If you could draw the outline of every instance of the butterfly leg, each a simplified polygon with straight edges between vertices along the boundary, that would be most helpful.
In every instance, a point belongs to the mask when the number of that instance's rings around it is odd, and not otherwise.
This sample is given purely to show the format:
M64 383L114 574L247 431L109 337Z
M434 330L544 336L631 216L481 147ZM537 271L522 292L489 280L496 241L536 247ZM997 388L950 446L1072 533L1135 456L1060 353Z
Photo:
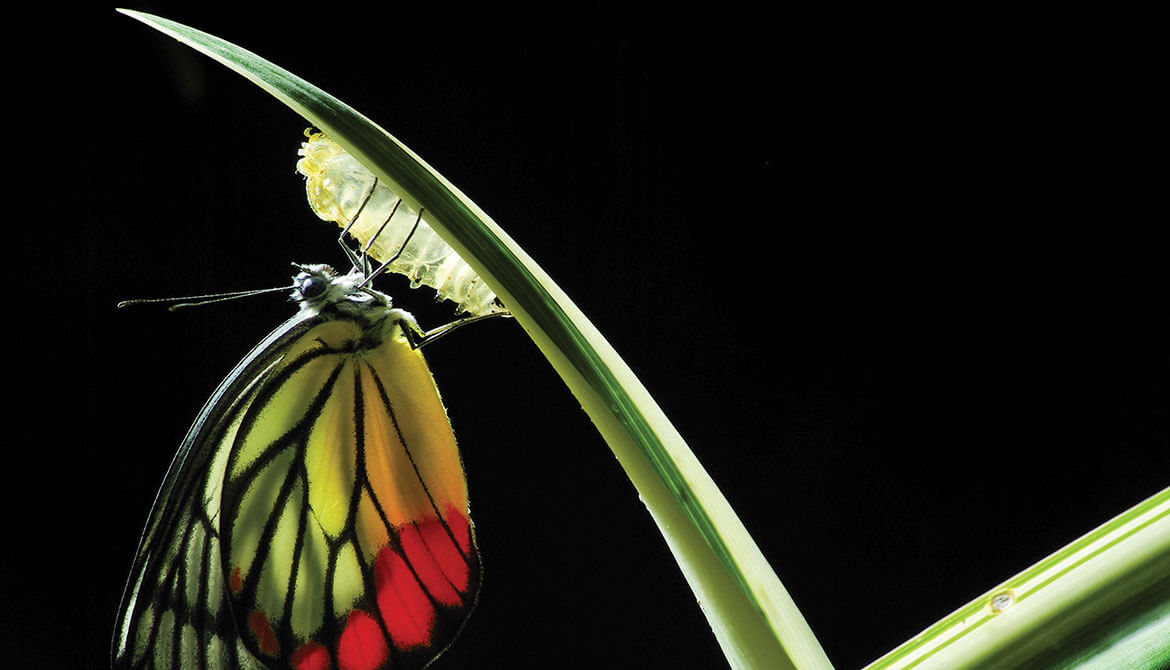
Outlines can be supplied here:
M359 218L370 201L378 185L378 180L375 176L362 202L339 235L338 240L339 245L355 269L361 269L364 275L369 275L369 262L366 252L368 248L362 249L360 254L349 246L344 239ZM383 223L383 227L387 224Z
M435 341L461 327L495 317L511 317L510 312L498 312L488 314L465 317L428 331L424 332L420 329L403 328L405 335L412 348L418 349Z
M416 219L411 229L396 252L382 263L376 270L370 272L368 266L365 270L366 279L361 286L368 285L372 280L381 274L395 261L400 257L412 237L417 230L421 221L423 213L426 209L420 209L416 217ZM390 215L375 234L376 235L372 236L363 249L363 257L368 259L366 252L388 223L403 200L399 199L392 210Z

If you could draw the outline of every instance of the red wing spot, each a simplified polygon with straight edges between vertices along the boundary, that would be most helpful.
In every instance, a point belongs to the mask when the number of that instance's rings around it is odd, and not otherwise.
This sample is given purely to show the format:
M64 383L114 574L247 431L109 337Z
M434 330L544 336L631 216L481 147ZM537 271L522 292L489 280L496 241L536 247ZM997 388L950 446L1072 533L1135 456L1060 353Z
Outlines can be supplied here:
M375 564L375 582L378 606L391 637L397 647L404 648L429 645L435 612L434 607L402 556L387 546L380 551Z
M279 649L278 641L264 613L259 610L253 610L249 616L249 626L255 638L262 653L271 656L276 656Z
M457 606L462 602L458 593L466 590L469 582L469 567L466 560L439 519L433 518L418 522L416 526L406 526L401 529L400 540L406 559L414 569L427 592L439 603L449 606ZM452 526L452 534L458 535ZM466 521L461 525L466 529Z
M352 610L349 615L344 629L341 634L338 649L338 659L341 670L374 670L382 664L388 653L388 645L376 621L368 613L358 610Z
M293 655L289 661L291 666L297 670L329 670L330 666L330 661L327 649L318 643L310 641L301 646Z
M229 588L233 594L238 594L243 586L240 567L236 566L232 571L229 578Z

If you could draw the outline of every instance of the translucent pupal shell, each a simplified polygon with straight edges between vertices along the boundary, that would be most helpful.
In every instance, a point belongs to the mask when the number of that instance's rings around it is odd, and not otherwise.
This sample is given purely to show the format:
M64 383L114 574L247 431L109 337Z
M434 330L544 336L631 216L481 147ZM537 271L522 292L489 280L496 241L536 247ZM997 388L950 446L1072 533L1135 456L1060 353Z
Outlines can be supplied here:
M470 266L431 228L425 215L421 217L387 185L324 133L310 133L298 152L297 171L306 178L306 192L310 206L320 219L337 223L342 229L353 220L348 233L364 247L373 238L368 254L381 263L399 253L387 269L410 278L412 288L424 285L433 288L439 299L456 302L458 311L478 316L506 311L495 294Z

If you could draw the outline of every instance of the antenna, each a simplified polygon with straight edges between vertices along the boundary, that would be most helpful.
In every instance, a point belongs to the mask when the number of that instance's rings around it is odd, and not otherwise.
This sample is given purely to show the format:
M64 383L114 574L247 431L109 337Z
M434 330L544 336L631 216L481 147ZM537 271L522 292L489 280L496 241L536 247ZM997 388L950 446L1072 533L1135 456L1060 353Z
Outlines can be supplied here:
M199 306L279 291L294 290L296 285L262 289L258 289L212 294L171 298L139 299L124 300L116 304L119 309L134 305L166 303L176 303L169 306L167 310L173 312L180 309Z

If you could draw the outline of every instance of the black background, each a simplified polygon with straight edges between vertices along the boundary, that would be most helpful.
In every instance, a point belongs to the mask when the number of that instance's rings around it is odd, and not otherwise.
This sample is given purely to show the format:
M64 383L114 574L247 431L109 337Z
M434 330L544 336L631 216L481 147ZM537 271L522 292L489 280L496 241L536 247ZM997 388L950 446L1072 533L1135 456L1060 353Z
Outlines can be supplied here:
M1169 462L1167 285L1164 72L1155 67L1149 15L1030 4L1002 14L952 5L931 11L819 4L816 11L720 3L655 11L579 2L520 8L292 3L264 11L188 2L135 5L234 41L315 82L383 125L479 203L552 275L626 358L722 488L839 668L862 666L964 603L1165 486ZM154 308L114 310L117 300L274 286L286 280L290 261L341 263L331 227L311 215L293 165L306 122L238 76L130 19L106 9L46 11L7 28L33 37L8 58L8 268L5 319L12 373L5 509L15 543L5 552L3 622L7 658L46 668L104 666L119 593L156 488L188 425L218 382L251 346L292 312L282 298L260 298L173 314ZM427 350L462 446L486 571L480 605L459 642L435 667L721 667L722 655L656 528L591 423L515 323L501 320L467 329ZM452 313L393 281L383 284L432 327Z

